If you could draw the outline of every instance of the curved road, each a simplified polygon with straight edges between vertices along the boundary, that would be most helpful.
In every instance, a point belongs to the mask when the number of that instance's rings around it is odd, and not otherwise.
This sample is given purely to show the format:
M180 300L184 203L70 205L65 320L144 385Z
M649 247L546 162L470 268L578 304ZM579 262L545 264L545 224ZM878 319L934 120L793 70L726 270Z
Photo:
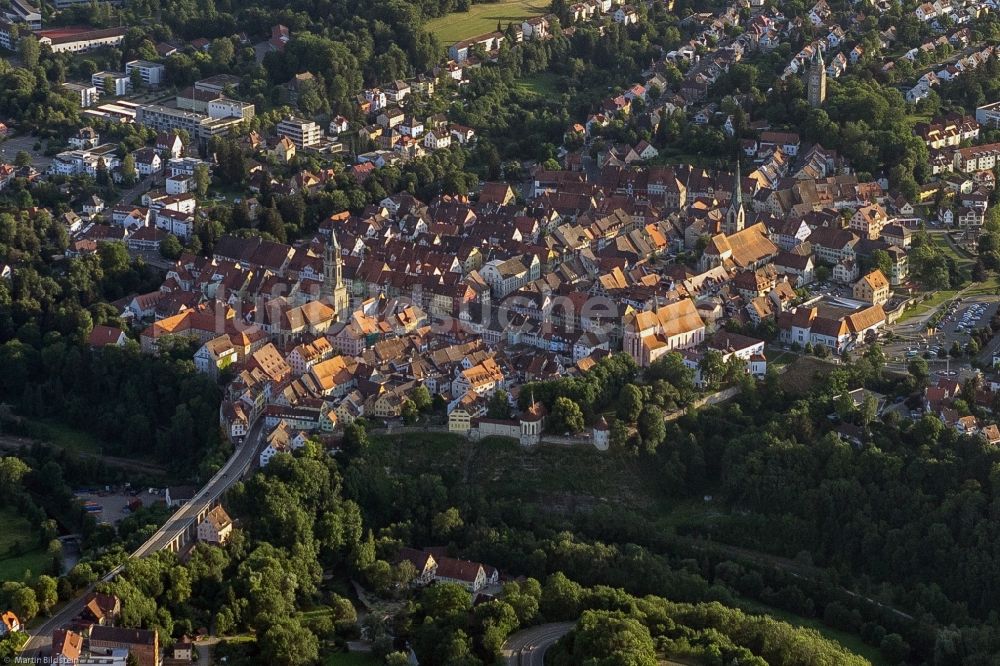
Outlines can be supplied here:
M195 529L198 515L212 506L232 485L246 474L258 460L263 438L264 419L260 418L251 428L242 444L238 445L231 456L223 466L198 492L191 501L180 507L155 534L130 555L131 558L140 558L168 548L171 543L186 531ZM50 646L52 632L69 624L84 608L84 599L94 586L90 586L37 628L28 630L29 638L18 658L16 663L41 663ZM101 582L113 580L121 570L119 565L102 578Z
M576 625L571 622L540 625L518 632L510 636L504 644L501 653L506 660L507 666L543 666L545 652Z

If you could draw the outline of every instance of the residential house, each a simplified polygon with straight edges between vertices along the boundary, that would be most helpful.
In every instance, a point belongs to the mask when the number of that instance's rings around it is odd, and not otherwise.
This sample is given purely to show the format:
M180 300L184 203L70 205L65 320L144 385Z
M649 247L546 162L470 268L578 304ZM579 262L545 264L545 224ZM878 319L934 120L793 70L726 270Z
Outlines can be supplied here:
M472 593L477 592L488 584L486 570L482 564L465 560L447 557L442 557L437 560L437 565L434 577L435 581L454 583L460 585Z
M417 585L424 585L428 584L434 580L438 565L436 560L431 553L411 548L404 547L400 549L397 558L397 562L409 561L414 567L416 574L410 584Z
M55 629L52 634L52 639L50 663L60 666L76 666L79 662L83 649L83 636L76 632L68 629ZM157 666L155 663L150 666Z
M96 624L102 626L113 626L117 621L121 613L121 600L115 595L96 592L91 592L84 598L84 607L79 616L90 624Z
M124 347L128 339L124 331L116 327L102 325L98 325L93 328L88 338L88 345L93 349L102 348L106 346Z
M233 531L233 521L221 505L213 508L198 525L197 530L197 537L199 541L216 545L224 545Z
M89 644L92 651L96 648L126 648L135 659L138 666L159 666L160 658L158 635L155 630L136 629L116 627L95 626L90 629Z
M890 294L890 285L889 281L883 273L879 269L875 269L860 279L853 287L853 294L854 298L860 300L876 305L882 305L888 302Z
M888 215L882 206L876 203L863 206L856 210L850 221L849 228L865 238L873 240L878 239L881 234L882 230L888 223L889 219Z
M19 619L13 611L6 611L0 614L0 638L12 633L20 632L22 629Z

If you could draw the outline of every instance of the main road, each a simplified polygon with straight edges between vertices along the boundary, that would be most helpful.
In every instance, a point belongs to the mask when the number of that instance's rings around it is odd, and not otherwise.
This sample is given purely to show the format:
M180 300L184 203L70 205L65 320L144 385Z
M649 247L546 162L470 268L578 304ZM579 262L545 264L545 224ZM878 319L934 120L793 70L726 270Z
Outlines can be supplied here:
M212 508L232 485L250 471L259 457L263 441L264 418L258 418L241 444L237 445L231 457L191 500L180 507L156 533L131 554L129 558L141 558L163 550L178 550L195 532L199 518ZM85 596L94 589L93 584L68 603L39 627L28 630L29 638L18 658L16 663L41 663L50 649L52 631L69 625L83 609ZM102 582L113 580L121 570L120 565L103 577Z
M510 636L504 644L501 653L506 659L507 666L544 666L544 658L546 651L575 626L573 622L564 622L541 625L524 630Z

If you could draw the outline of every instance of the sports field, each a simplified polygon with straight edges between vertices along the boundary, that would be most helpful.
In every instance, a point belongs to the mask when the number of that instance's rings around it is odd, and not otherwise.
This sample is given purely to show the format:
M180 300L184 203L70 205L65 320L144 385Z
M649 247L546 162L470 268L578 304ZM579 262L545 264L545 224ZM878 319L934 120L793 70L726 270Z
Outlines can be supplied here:
M437 35L442 45L447 46L458 41L496 30L498 21L505 30L508 23L519 22L525 19L549 12L549 6L546 2L538 0L503 0L499 2L473 4L468 12L457 12L428 21L425 28Z

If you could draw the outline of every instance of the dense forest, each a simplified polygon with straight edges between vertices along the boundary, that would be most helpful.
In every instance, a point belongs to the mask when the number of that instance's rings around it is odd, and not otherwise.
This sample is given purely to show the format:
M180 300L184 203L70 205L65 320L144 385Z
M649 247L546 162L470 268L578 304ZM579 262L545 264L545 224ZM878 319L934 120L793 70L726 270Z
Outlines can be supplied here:
M158 630L164 643L204 626L220 634L253 631L254 637L217 648L232 663L308 664L358 633L357 616L344 583L349 577L361 581L375 595L402 603L387 624L379 614L370 615L363 625L374 641L376 653L392 665L406 662L399 650L408 642L423 663L472 666L493 661L506 637L518 629L545 622L580 619L577 627L558 649L558 664L581 664L608 657L609 646L633 643L638 664L646 664L653 653L702 658L707 664L740 663L807 664L813 657L835 665L866 663L813 632L744 613L719 603L674 603L658 597L637 598L621 590L615 576L595 570L583 586L560 572L507 584L494 600L473 606L471 596L459 586L444 583L411 592L407 585L416 573L408 562L394 564L401 541L391 536L392 526L367 523L360 506L345 496L339 464L312 443L295 455L279 454L265 469L235 488L229 507L242 526L222 549L199 544L185 563L170 552L126 562L122 574L113 583L99 583L99 589L117 594L123 601L123 624ZM49 597L62 599L90 583L124 559L124 551L113 547L98 558L76 566ZM425 514L414 526L428 535L457 529L454 515ZM439 506L443 489L432 480L414 480L438 499L432 505ZM702 587L704 598L725 597L723 586L714 591ZM557 559L560 545L554 541L546 546ZM692 598L690 591L661 589L660 595L675 590L684 598Z
M384 534L413 544L450 542L468 556L540 579L559 572L585 585L612 585L637 595L655 594L686 603L747 597L860 635L895 663L905 655L914 662L986 664L1000 647L994 616L998 566L996 522L1000 452L980 438L960 435L931 416L913 422L891 415L879 419L873 400L856 408L833 397L862 386L910 401L922 389L928 373L914 362L911 377L889 376L877 347L845 366L830 366L817 374L810 392L794 393L774 374L761 385L740 380L742 394L731 404L698 409L663 427L662 414L691 400L691 369L669 356L641 375L625 361L603 361L593 376L538 384L523 392L554 406L564 400L579 405L588 420L603 412L612 422L613 455L637 458L641 467L654 471L666 504L715 495L728 509L709 518L700 513L682 520L621 506L600 506L569 513L524 503L521 497L495 496L462 482L458 470L406 477L384 471L389 459L375 452L358 457L345 471L345 489L361 506L367 522L393 527ZM830 432L838 419L847 419L867 433L861 446L853 446ZM744 559L742 552L773 554L793 564L775 569L759 558ZM435 518L453 512L459 517L453 530L434 529ZM719 380L725 381L726 368L717 368Z
M157 287L160 279L140 261L130 259L122 244L102 243L96 254L65 259L61 258L68 244L65 227L45 212L0 213L0 260L18 263L11 279L0 281L0 399L24 416L55 419L93 434L105 442L104 454L136 456L168 464L176 472L189 472L203 465L207 470L223 456L218 426L219 388L194 369L189 344L182 344L158 357L142 356L134 342L127 348L92 351L84 345L95 324L121 325L117 310L108 303L131 293L145 293Z

